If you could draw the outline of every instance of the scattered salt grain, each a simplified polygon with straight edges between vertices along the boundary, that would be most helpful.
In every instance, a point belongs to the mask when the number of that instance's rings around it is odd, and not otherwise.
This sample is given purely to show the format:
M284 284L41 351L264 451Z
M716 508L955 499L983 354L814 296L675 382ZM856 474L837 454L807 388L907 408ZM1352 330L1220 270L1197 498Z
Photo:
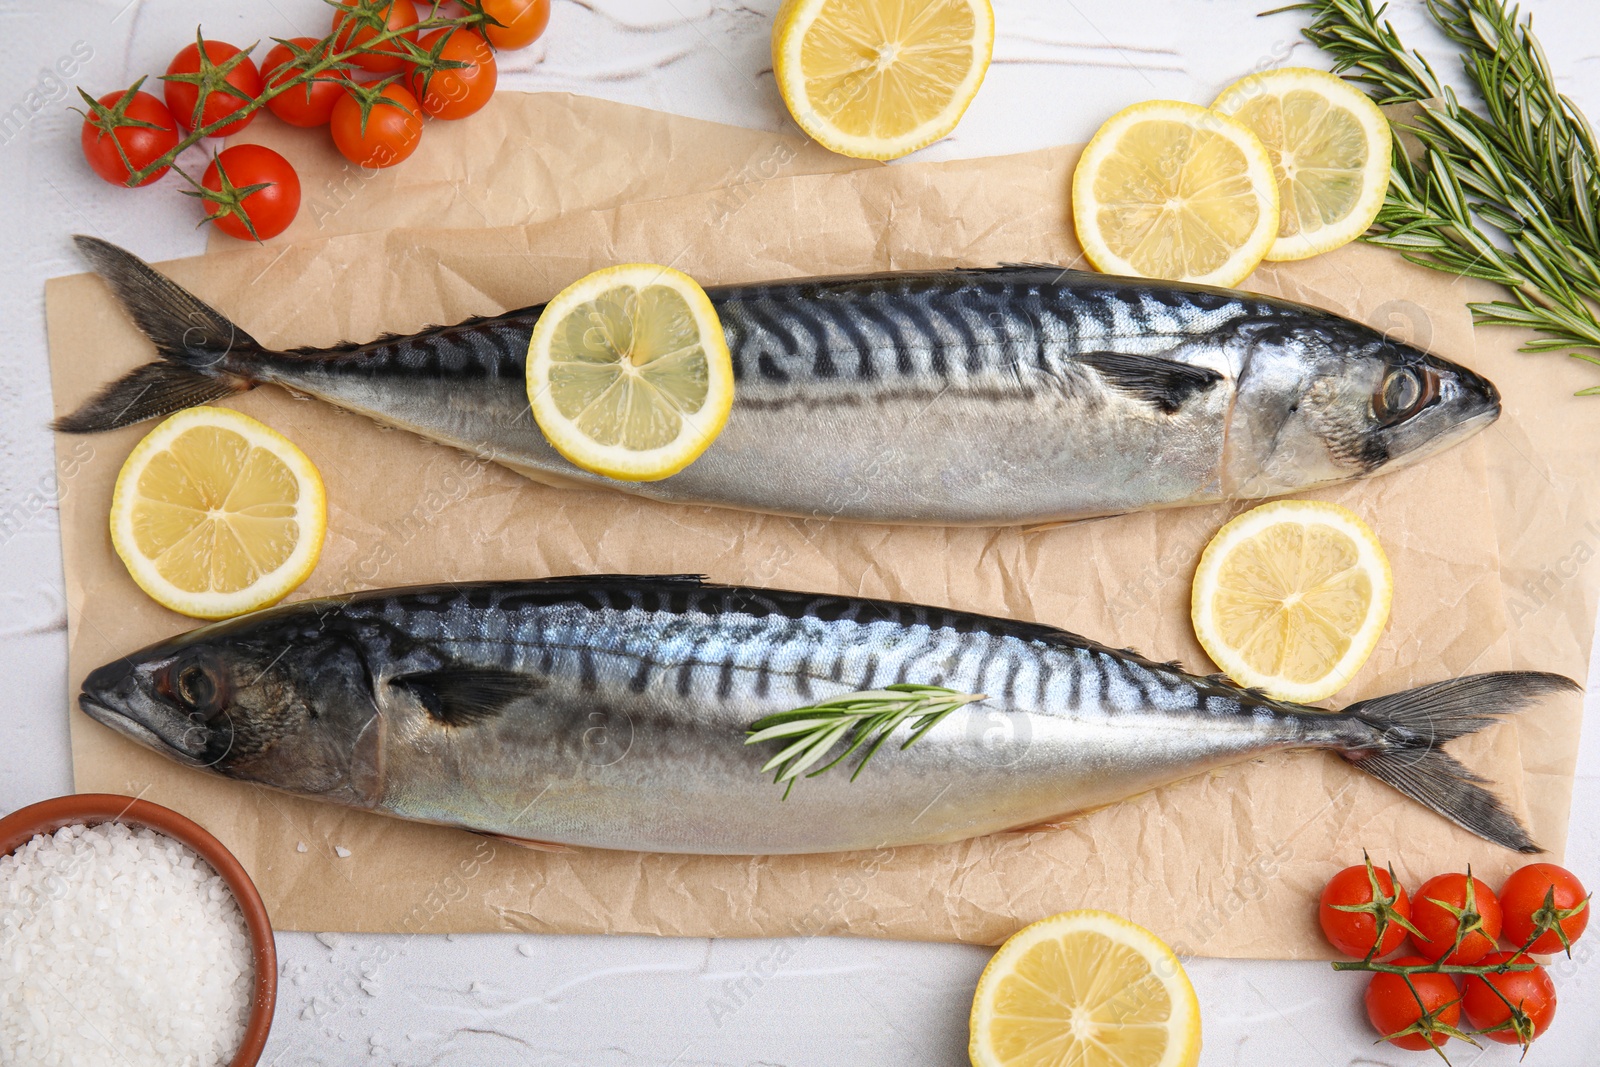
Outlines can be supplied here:
M299 853L304 853L308 851L308 845L303 841L297 842L296 851Z
M334 851L339 858L349 858L352 854L349 849L342 846L335 846Z
M228 1063L242 1039L252 997L253 969L248 931L232 892L210 866L183 844L151 830L114 823L66 826L52 835L39 835L0 860L0 1062L53 1067L110 1062L129 1067L208 1067Z

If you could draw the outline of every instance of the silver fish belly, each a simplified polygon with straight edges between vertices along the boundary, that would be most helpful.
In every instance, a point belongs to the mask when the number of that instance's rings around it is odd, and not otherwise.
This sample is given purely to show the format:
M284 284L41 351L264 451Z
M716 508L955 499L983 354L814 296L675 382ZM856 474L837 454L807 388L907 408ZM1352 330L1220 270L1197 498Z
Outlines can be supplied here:
M1328 749L1473 831L1514 848L1534 848L1512 814L1438 747L1570 681L1527 671L1459 679L1368 701L1335 714L1289 704L1042 626L929 607L699 583L692 579L618 576L382 591L279 607L197 630L109 664L87 678L80 704L90 715L172 758L218 773L377 812L548 843L617 849L714 854L809 853L946 842L1049 821L1258 754L1286 748ZM751 725L765 716L897 682L942 686L984 698L952 714L910 747L886 743L853 781L844 767L797 782L789 796L761 768L774 746L744 744Z
M1360 477L1415 460L1475 432L1499 413L1494 386L1468 371L1323 311L1250 294L1041 268L936 271L708 289L727 335L737 381L733 411L721 435L690 468L659 482L620 483L576 468L552 449L531 419L522 370L538 307L410 335L320 350L272 353L125 252L87 239L80 242L167 358L124 379L60 425L71 430L98 430L263 382L276 383L477 454L547 483L602 486L654 499L797 516L893 523L996 525L1048 523L1129 511L1281 494Z

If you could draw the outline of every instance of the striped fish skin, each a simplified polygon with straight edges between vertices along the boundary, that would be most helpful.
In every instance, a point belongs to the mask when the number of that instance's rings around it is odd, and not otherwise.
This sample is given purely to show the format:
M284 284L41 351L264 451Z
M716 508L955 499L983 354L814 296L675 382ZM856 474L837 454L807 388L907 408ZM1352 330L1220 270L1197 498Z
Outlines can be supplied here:
M1413 462L1468 437L1498 416L1494 385L1473 373L1322 310L1239 292L1038 267L933 271L709 288L726 333L737 379L733 409L721 435L691 467L660 482L620 483L579 469L554 452L531 419L523 374L529 339L542 307L331 349L272 352L120 248L80 238L84 249L165 358L133 373L57 425L78 432L114 427L265 382L275 383L494 460L543 483L605 487L654 499L811 518L940 525L1027 525L1154 508L1267 497L1338 483Z
M203 628L103 667L86 680L81 705L91 716L167 755L220 774L389 815L553 843L604 848L710 854L814 853L950 841L1038 823L1112 802L1183 777L1281 748L1328 748L1350 755L1384 747L1381 731L1358 717L1283 704L1046 627L947 610L859 599L629 577L427 587L292 604ZM894 682L941 685L987 697L955 713L907 750L886 744L855 782L843 768L799 783L788 797L760 768L772 749L744 745L745 730L763 715Z
M1498 397L1483 379L1324 312L1248 295L1037 268L1005 268L989 271L947 271L709 289L733 354L737 386L729 423L701 459L670 479L625 485L578 469L554 451L530 419L523 375L527 341L541 309L358 349L361 356L272 364L263 377L496 460L539 482L606 486L658 500L818 518L940 525L1038 524L1162 507L1271 496L1340 482L1412 460L1473 433L1498 415ZM1167 392L1173 410L1120 386L1085 356L1099 353L1129 355L1198 372L1201 389ZM1370 407L1393 368L1439 379L1438 401L1403 425L1378 426ZM432 384L426 389L395 388L395 379L417 375ZM1306 398L1332 394L1331 414L1303 405Z

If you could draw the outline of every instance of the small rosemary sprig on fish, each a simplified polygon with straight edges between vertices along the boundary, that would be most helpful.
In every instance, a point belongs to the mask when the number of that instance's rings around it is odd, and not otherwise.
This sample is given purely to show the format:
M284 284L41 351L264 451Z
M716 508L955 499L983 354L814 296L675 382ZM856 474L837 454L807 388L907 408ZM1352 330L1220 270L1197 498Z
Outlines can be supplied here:
M933 685L893 684L882 689L848 693L809 706L765 716L749 727L746 745L782 740L789 742L761 768L775 773L775 784L787 783L786 798L800 776L817 777L866 747L851 776L852 782L893 732L909 721L912 733L899 747L908 748L946 717L967 704L985 699L984 695L967 694ZM845 749L822 766L811 769L841 741L847 741Z
M1465 75L1481 99L1482 113L1463 105L1420 53L1407 48L1371 0L1310 0L1277 10L1304 10L1314 14L1304 36L1335 58L1335 70L1363 85L1380 104L1419 104L1415 118L1395 123L1421 141L1421 158L1410 158L1397 137L1391 182L1383 210L1365 240L1398 251L1411 261L1434 269L1495 282L1510 290L1510 299L1469 304L1478 324L1528 328L1540 334L1522 347L1527 352L1560 351L1599 365L1600 357L1584 350L1600 350L1600 231L1600 156L1592 128L1571 100L1560 93L1529 18L1498 0L1428 0L1429 13L1460 50ZM1600 395L1599 385L1577 395Z

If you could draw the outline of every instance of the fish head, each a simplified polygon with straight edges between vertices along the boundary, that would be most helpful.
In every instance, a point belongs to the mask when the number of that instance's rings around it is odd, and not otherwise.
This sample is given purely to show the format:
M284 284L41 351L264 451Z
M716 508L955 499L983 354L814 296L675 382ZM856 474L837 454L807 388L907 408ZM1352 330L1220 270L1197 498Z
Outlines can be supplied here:
M1500 415L1500 395L1492 383L1467 368L1432 355L1359 324L1329 317L1299 322L1261 324L1238 335L1240 373L1237 400L1229 425L1226 470L1233 496L1255 498L1315 488L1402 467L1446 449L1485 428Z
M79 700L83 712L127 737L180 763L302 794L357 804L369 785L376 754L377 715L361 650L348 635L324 630L311 615L266 612L194 630L99 667L85 678Z

